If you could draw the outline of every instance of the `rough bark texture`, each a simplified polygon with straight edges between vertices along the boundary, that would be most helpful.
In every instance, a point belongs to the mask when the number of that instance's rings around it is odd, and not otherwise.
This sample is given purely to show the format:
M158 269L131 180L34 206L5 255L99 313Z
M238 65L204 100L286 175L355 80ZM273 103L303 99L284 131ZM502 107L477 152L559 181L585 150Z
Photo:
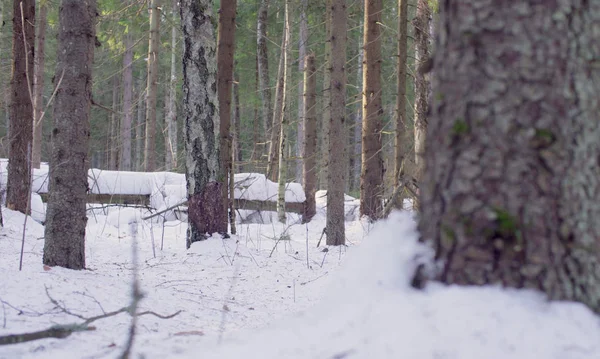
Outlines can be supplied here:
M600 171L598 166L600 129L597 115L600 111L597 95L600 91L600 72L595 61L600 57L600 44L593 30L600 25L600 3L593 1L553 1L529 0L518 3L471 0L442 2L434 66L434 102L427 141L426 162L422 192L422 211L419 227L423 239L432 242L440 265L438 278L444 282L469 285L500 284L511 287L540 289L552 299L580 301L600 313L600 220Z
M128 171L132 170L131 157L132 146L131 141L131 132L133 112L132 102L133 88L133 70L132 66L133 58L133 48L134 44L133 39L129 32L125 37L125 47L126 47L123 59L123 71L122 75L123 91L123 113L120 125L120 142L121 146L120 157L120 170Z
M156 169L156 132L157 120L156 116L157 104L158 61L160 42L159 38L160 16L160 10L158 4L158 0L151 0L149 8L150 12L150 22L149 41L147 79L146 118L145 157L144 155L145 170L150 173Z
M9 133L9 158L6 206L11 209L27 213L30 199L32 137L34 116L32 99L34 66L35 14L35 0L13 0L13 43L12 47L13 67L11 82L11 95ZM23 19L26 26L22 27Z
M316 158L317 150L316 85L316 71L315 58L314 54L308 54L305 60L304 86L304 125L305 133L304 131L303 176L303 181L306 200L305 209L302 219L303 224L309 222L316 213L315 195L317 188L317 162Z
M331 81L330 77L331 57L331 25L330 21L331 15L331 0L326 0L325 23L325 34L326 40L325 45L323 82L322 89L322 100L323 105L321 121L318 123L321 125L320 138L320 169L318 173L319 175L319 188L327 190L329 162L329 155L328 138L331 115L330 100L330 87Z
M350 181L350 191L359 190L362 164L361 165L362 142L362 98L358 97L356 101L356 108L354 111L354 116L353 133L354 139L353 141L354 145L350 150L353 152L351 164L349 171ZM362 37L359 41L359 50L357 58L358 65L357 66L357 82L356 84L357 88L362 89L363 71L363 65L364 51ZM360 27L363 27L363 21L360 22ZM358 96L363 96L359 92Z
M296 161L296 182L303 184L303 162L302 155L304 152L303 143L304 145L304 105L303 101L304 97L304 73L306 53L306 46L308 38L308 24L306 12L308 5L308 0L301 0L300 9L300 19L298 45L298 67L299 75L298 88L298 117L296 147L296 155L298 159Z
M223 183L228 183L229 173L232 166L232 138L230 129L231 125L231 107L233 76L235 41L235 24L237 0L221 0L219 13L218 36L217 58L218 70L217 83L219 102L220 124L220 163L221 167L220 180ZM228 186L222 186L222 205L227 213L229 206L229 195ZM225 227L227 224L227 218L225 218Z
M381 26L382 0L365 0L364 25L364 46L363 77L363 94L362 159L360 205L360 214L368 217L372 220L378 219L382 209L383 181L384 171L382 155L382 121L381 117L383 113L381 98Z
M346 164L345 147L346 141L345 118L346 86L346 75L345 71L347 34L347 12L345 0L331 0L331 35L330 39L331 47L331 64L329 68L330 76L330 100L329 107L331 111L328 138L329 159L327 195L327 214L326 223L327 245L345 245L345 225L344 196L346 172Z
M404 176L403 169L404 165L406 132L406 92L407 60L407 39L408 0L398 0L398 51L397 74L397 88L396 111L395 136L394 141L394 187L398 188L401 184L402 177ZM403 195L400 193L395 200L395 208L403 209Z
M92 81L92 68L95 38L96 0L63 0L59 10L58 58L55 79L63 77L62 83L56 94L54 106L54 125L52 131L52 148L50 160L50 170L49 195L46 219L43 261L46 265L78 269L85 269L85 231L87 219L86 210L86 195L88 188L88 164L87 157L90 132L90 116Z
M415 61L417 70L415 74L415 95L414 122L415 166L416 170L414 175L419 181L424 170L424 155L428 120L427 119L429 92L429 75L423 71L423 66L430 60L429 49L430 12L428 0L418 0L417 3L416 17L413 21L415 38Z
M188 199L199 198L208 198L204 201L189 202L189 211L200 214L201 220L196 220L194 216L190 216L187 237L187 246L194 242L205 239L214 232L224 233L228 230L223 225L226 214L221 204L220 187L227 184L220 182L219 147L219 134L220 128L217 86L216 42L213 26L215 20L212 13L212 0L182 0L180 4L181 21L184 39L183 64L183 115L185 120L186 176ZM219 205L214 204L217 199ZM215 219L205 220L201 218Z
M281 89L283 107L281 116L280 131L278 142L278 164L277 168L278 172L277 178L278 182L278 197L277 204L278 220L282 223L286 223L285 202L285 197L287 177L286 172L287 168L285 160L286 156L287 134L289 118L290 113L289 108L289 98L287 94L289 79L289 60L290 56L289 52L290 32L289 7L289 0L285 0L284 30L284 37L282 47L283 69L282 77L283 79L283 85ZM275 123L272 128L275 129Z
M272 120L269 145L267 169L267 177L272 181L277 181L278 174L280 138L282 123L284 115L284 108L286 92L286 74L285 57L287 42L285 30L282 38L282 42L280 59L278 71L276 90L275 103L274 110L272 114Z
M267 42L267 23L269 0L260 0L260 6L258 11L257 30L257 58L259 87L261 99L261 110L262 122L266 136L261 139L265 140L271 132L271 125L273 113L272 106L272 99L270 87Z
M44 86L45 50L45 40L47 25L47 13L48 9L47 2L40 3L39 10L39 17L36 24L37 31L36 40L34 62L34 67L33 92L34 98L33 100L34 114L32 153L32 167L40 169L42 146L42 114L44 110L43 94Z
M177 153L178 145L177 112L176 98L177 96L177 58L179 54L177 50L178 29L177 25L177 12L178 0L172 0L172 20L173 22L171 34L171 71L170 78L168 110L166 118L167 124L167 147L165 150L165 169L169 171L178 167L178 157Z

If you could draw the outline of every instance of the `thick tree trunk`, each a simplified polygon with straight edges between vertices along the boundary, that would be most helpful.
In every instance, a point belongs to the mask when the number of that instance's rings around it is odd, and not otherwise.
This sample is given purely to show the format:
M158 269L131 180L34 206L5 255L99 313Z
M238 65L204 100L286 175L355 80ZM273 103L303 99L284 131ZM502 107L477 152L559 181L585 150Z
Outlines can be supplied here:
M181 0L180 5L181 20L184 39L183 66L183 113L185 121L186 177L189 205L187 244L188 249L193 242L205 239L214 232L224 233L228 230L223 225L226 214L221 199L221 186L227 185L220 180L219 150L220 128L217 83L216 44L213 27L212 0Z
M431 242L441 263L438 278L444 282L469 285L500 284L511 287L539 289L551 299L580 301L600 313L600 241L600 171L596 160L600 155L600 124L596 118L600 108L597 98L600 81L600 70L588 59L600 57L600 47L593 29L600 21L600 3L572 1L542 4L534 0L520 2L518 12L510 2L496 2L484 7L477 6L478 0L458 0L442 3L434 64L434 102L428 132L419 229L423 239Z
M429 51L430 10L429 9L428 0L417 0L417 7L416 16L414 20L415 36L415 60L417 70L415 74L415 111L414 128L415 158L416 170L415 177L419 180L424 170L424 155L426 138L427 124L428 101L430 88L428 75L423 70L423 66L430 60Z
M394 187L397 188L401 185L402 178L404 175L404 166L406 131L406 92L407 60L407 38L408 0L398 0L398 49L397 72L397 87L396 110L395 136L394 141ZM401 193L395 199L395 207L399 209L403 209L403 197Z
M123 72L122 76L123 88L123 115L120 126L120 141L121 145L120 158L120 170L126 171L130 171L132 167L131 162L131 154L132 150L131 141L131 132L133 112L132 102L133 92L133 48L134 44L133 39L129 32L125 37L125 47L126 47L123 59Z
M39 169L41 163L42 141L43 120L42 115L44 111L44 104L43 100L44 84L45 52L45 40L47 25L47 15L48 7L46 2L39 4L39 17L36 25L37 31L34 61L33 97L34 116L32 154L32 167Z
M364 49L365 47L363 66L363 95L362 160L360 206L360 214L368 217L372 220L378 219L382 211L383 182L384 170L382 156L382 121L381 116L383 112L381 100L381 18L383 9L381 0L365 0L364 28Z
M86 194L88 187L88 162L87 157L90 132L90 124L89 120L91 103L92 79L92 67L94 50L96 9L96 0L62 0L59 12L58 56L55 79L62 77L61 85L56 94L54 108L54 125L52 131L52 148L50 164L49 198L46 219L43 261L46 265L78 269L85 269L85 231L87 219L86 210Z
M137 103L137 122L135 127L136 163L136 171L143 171L143 166L144 152L143 148L144 144L144 138L145 110L144 106L145 102L145 87L144 85L145 81L139 78L137 88L138 86Z
M145 149L145 154L144 159L146 172L153 172L156 168L156 133L157 119L156 115L157 105L157 93L159 52L160 42L159 36L160 20L160 15L159 0L150 0L150 19L149 42L148 58L147 85L146 112L146 126Z
M316 158L317 152L317 122L316 99L316 71L315 58L314 54L308 54L305 60L304 85L304 128L303 179L304 188L306 200L305 209L302 219L303 224L309 222L316 213L315 195L317 188L317 162Z
M221 6L219 12L218 37L217 60L218 67L217 86L219 101L220 125L220 162L221 166L220 181L227 184L232 163L231 119L231 106L235 42L235 24L237 0L221 0ZM222 186L222 204L226 213L228 211L230 198L229 197L228 186ZM227 218L225 218L225 226L227 226Z
M304 105L303 101L304 97L304 73L306 53L306 46L308 39L308 24L306 12L308 5L308 0L301 0L300 11L299 37L298 40L298 70L300 74L298 84L298 118L296 148L296 157L298 158L296 161L296 182L301 183L302 185L303 171L303 160L302 155L304 151L303 145L304 141Z
M110 134L109 161L108 170L118 170L118 158L119 150L121 139L119 135L119 121L117 115L118 110L119 90L119 84L118 77L114 76L113 79L112 106L112 111L110 117Z
M257 58L259 87L261 99L261 113L265 136L261 140L266 140L271 132L272 118L273 115L269 73L267 41L267 24L269 0L260 0L260 6L258 11L257 30Z
M35 0L13 0L13 43L12 47L13 63L13 69L11 83L11 95L9 133L9 157L6 207L25 213L29 210L31 173L31 157L34 113L32 100L33 93L35 22Z
M179 54L177 48L178 29L176 25L177 23L177 8L178 0L172 0L172 18L173 24L171 34L171 71L169 91L169 95L168 110L166 118L167 124L167 137L165 153L166 153L165 162L165 169L168 171L178 167L177 159L178 140L176 96L177 90L177 58Z
M327 216L326 223L327 245L345 245L345 226L344 195L346 171L346 157L345 153L346 135L345 121L346 77L345 71L347 34L347 12L345 0L331 0L331 16L329 20L331 24L331 35L330 39L331 47L331 64L329 68L330 76L330 100L329 107L331 111L328 138L329 159L327 201Z
M284 108L286 92L286 77L285 56L286 36L285 31L282 37L282 42L280 59L278 71L276 91L274 110L272 116L272 122L269 145L267 169L267 177L272 181L277 181L278 173L280 141L280 136L283 118L284 116Z

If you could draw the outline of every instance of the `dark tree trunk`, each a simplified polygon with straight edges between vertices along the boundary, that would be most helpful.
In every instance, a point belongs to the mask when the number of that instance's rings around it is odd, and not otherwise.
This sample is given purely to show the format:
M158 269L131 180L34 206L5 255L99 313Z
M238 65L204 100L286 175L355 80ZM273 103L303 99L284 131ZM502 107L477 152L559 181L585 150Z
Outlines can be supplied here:
M430 60L429 49L430 13L428 0L418 0L417 5L416 16L414 20L415 48L415 62L417 70L415 74L415 103L414 110L415 116L414 123L415 162L416 166L414 175L419 181L424 170L424 155L428 120L427 122L428 103L430 88L429 76L423 69Z
M54 108L54 125L52 131L52 148L50 160L50 173L49 196L46 220L43 262L47 265L78 269L85 269L85 232L87 220L86 211L86 193L88 189L88 163L87 158L90 129L89 119L91 103L92 71L95 37L96 0L63 0L59 10L58 58L55 79L62 77L61 85L56 94Z
M532 0L520 2L519 11L509 2L494 2L484 7L477 6L478 0L458 0L442 3L434 66L434 103L428 129L422 195L422 211L419 227L423 239L431 241L441 266L437 277L443 282L467 285L500 284L508 287L537 289L546 293L550 299L579 301L600 313L600 220L600 172L597 161L600 154L600 124L597 119L600 107L597 97L600 87L600 70L590 59L600 57L600 44L593 29L600 21L600 3L593 1L540 2Z
M184 40L183 65L183 114L185 121L186 176L189 205L189 214L187 240L187 248L194 242L206 239L209 234L226 232L227 216L221 201L221 187L227 185L220 180L219 147L219 132L220 126L217 90L216 44L213 27L212 0L182 0L180 4L181 17Z
M303 181L306 200L305 209L302 220L303 224L309 222L316 213L315 195L317 188L317 161L316 157L317 151L317 122L316 99L316 71L315 58L314 54L308 54L305 60L304 85L304 128Z
M125 47L126 47L123 59L123 116L120 125L120 141L121 145L120 158L120 170L129 171L132 169L131 162L131 154L132 150L131 141L131 130L133 114L132 100L133 88L133 48L134 44L132 35L128 33L125 39Z
M394 187L397 188L401 185L402 178L404 175L404 166L406 131L406 88L407 66L407 39L408 0L398 0L398 49L397 72L397 87L396 110L395 136L394 139ZM395 200L395 207L399 209L403 209L403 197L400 193Z
M160 24L160 12L158 0L150 0L150 10L151 14L150 19L149 44L148 57L147 85L146 102L146 126L145 149L145 154L144 159L146 172L153 172L156 168L156 136L157 118L156 114L157 108L157 98L159 50L160 46L159 32Z
M13 0L13 44L12 48L13 62L13 69L11 83L11 95L9 133L9 156L6 207L25 213L29 210L31 174L31 158L34 114L32 101L33 93L35 22L35 0ZM26 25L23 28L23 20Z
M33 102L34 110L33 141L32 148L32 168L40 168L42 147L42 131L43 129L42 116L44 109L43 95L44 85L45 53L45 39L47 24L47 19L48 3L40 3L38 24L36 24L37 30L34 65L34 83L33 87L34 103Z
M257 70L261 100L261 112L260 112L265 135L261 138L263 141L269 138L271 131L272 118L273 114L268 61L267 36L267 24L269 0L260 0L260 6L258 11L257 30ZM264 147L261 152L265 151Z

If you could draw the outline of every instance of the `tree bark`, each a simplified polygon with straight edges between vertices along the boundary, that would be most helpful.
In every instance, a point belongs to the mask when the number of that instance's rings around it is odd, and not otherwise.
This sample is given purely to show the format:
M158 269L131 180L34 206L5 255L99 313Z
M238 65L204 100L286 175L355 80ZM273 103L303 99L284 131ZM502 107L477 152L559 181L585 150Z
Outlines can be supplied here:
M427 127L427 119L429 90L430 88L428 75L421 69L429 60L429 45L430 13L428 2L427 0L417 0L417 7L416 16L414 20L415 36L415 60L417 70L415 74L415 121L414 132L415 142L415 158L416 170L415 177L419 180L424 170L424 157Z
M146 123L145 154L144 158L145 166L145 170L150 173L156 169L156 132L157 120L156 116L157 104L157 93L159 52L160 42L159 36L160 20L160 15L159 0L150 0L150 20L149 43L148 57L147 86L146 111Z
M317 162L316 158L317 150L317 129L316 96L316 71L315 58L314 54L308 54L305 60L304 87L304 126L303 180L306 201L305 208L302 219L303 224L309 222L316 213L315 195L317 188Z
M136 171L143 171L143 166L144 152L143 148L144 144L145 107L144 109L145 99L145 82L143 78L141 78L136 82L138 82L137 103L137 122L135 127L136 163Z
M120 170L129 171L132 169L131 158L132 147L131 140L131 132L133 112L132 100L133 94L133 50L134 42L130 32L125 35L125 51L123 59L123 72L122 76L123 88L123 113L120 126L120 141L121 145L120 158Z
M359 38L359 49L357 59L357 80L356 87L362 90L358 95L360 99L356 101L356 108L354 111L354 119L353 130L354 144L351 150L353 153L349 174L351 178L350 181L350 190L360 190L360 185L361 171L362 165L361 161L362 147L362 103L363 71L363 64L364 54L363 39ZM359 27L363 28L363 21L360 21Z
M193 242L205 239L214 232L225 233L228 229L222 225L227 216L221 201L221 186L227 186L220 179L219 149L220 129L217 83L216 44L213 27L212 0L183 0L179 3L184 40L183 65L183 113L185 121L186 177L189 205L187 244L188 249Z
M364 23L364 46L363 77L363 94L362 159L360 205L360 214L374 220L378 219L382 209L383 181L384 171L382 155L382 121L381 116L383 112L381 100L381 14L383 10L382 0L365 0Z
M327 195L327 214L326 223L327 245L345 245L345 222L344 197L346 170L346 139L345 116L346 88L346 75L345 70L347 34L347 12L345 0L331 0L331 16L329 20L331 24L331 35L330 39L331 47L331 65L328 70L330 74L330 100L329 107L331 111L328 138L329 159Z
M167 171L177 168L178 164L177 162L178 158L177 153L178 145L177 112L176 102L177 88L177 58L179 54L177 50L177 46L178 30L176 25L177 21L177 8L178 0L172 0L172 18L173 24L171 34L171 71L169 91L169 97L167 119L167 147L165 151L166 155L165 162L165 167Z
M221 0L221 6L219 12L218 37L217 60L218 67L217 86L219 101L220 125L220 162L221 166L220 181L225 184L229 183L229 175L232 165L231 116L231 107L235 42L235 24L237 0ZM228 186L222 186L222 204L226 213L228 211L230 199L229 196ZM227 216L225 219L225 226L227 226Z
M31 158L34 114L32 101L33 97L34 53L35 29L35 0L13 0L13 43L12 48L13 68L11 82L11 95L9 133L9 156L6 207L26 214L29 210L31 173Z
M259 87L261 99L261 113L265 136L262 140L266 140L271 132L272 118L273 114L270 84L268 59L267 38L267 25L269 0L260 0L260 6L258 11L257 30L257 50Z
M303 143L304 145L304 105L303 101L304 97L304 75L306 52L306 46L308 39L308 24L306 12L308 5L308 0L301 0L300 11L299 36L298 43L298 70L300 74L298 84L298 118L296 148L296 157L298 158L296 161L296 182L303 184L303 160L302 155L304 152Z
M112 106L112 111L110 115L110 137L109 141L110 145L109 150L109 164L108 166L109 170L118 170L118 158L119 146L121 139L119 135L119 121L117 115L118 110L119 90L119 84L118 77L114 76L113 79Z
M423 239L431 242L441 265L436 277L444 282L466 285L500 284L508 287L537 289L546 293L550 299L580 301L597 313L600 309L600 274L599 270L600 236L600 173L596 159L600 156L600 124L596 118L600 108L597 98L600 81L600 70L592 61L600 55L600 47L593 29L600 21L600 3L574 1L543 3L532 0L520 2L517 10L510 2L495 2L483 7L475 0L458 0L442 3L434 64L434 100L427 138L419 229Z
M85 232L87 220L86 209L86 195L88 188L88 145L90 134L90 117L92 82L92 68L95 39L96 0L63 0L59 10L58 58L55 79L62 78L61 85L56 93L54 108L54 125L52 131L52 148L50 162L49 196L46 219L43 263L52 266L60 266L72 269L85 269Z
M45 48L45 40L47 24L47 15L48 7L46 2L42 3L40 1L39 8L39 17L36 25L37 31L34 60L33 98L34 116L33 133L32 156L32 167L40 169L42 146L42 133L43 129L42 116L44 109L43 95L44 89Z
M325 23L325 43L324 66L322 93L323 108L322 109L322 121L320 121L321 128L320 145L320 154L321 158L320 162L319 179L319 188L327 190L328 179L329 157L328 138L331 115L330 100L330 85L331 81L330 77L331 55L331 25L329 20L331 17L331 0L326 0Z
M244 168L242 163L243 159L242 150L242 146L240 137L241 133L241 114L239 88L239 79L234 72L233 95L233 100L234 104L233 111L234 111L233 118L234 129L233 134L233 156L234 166L238 172L243 172Z
M289 115L288 97L287 93L289 80L289 60L290 56L289 52L290 32L289 7L289 0L285 0L284 31L284 36L281 50L283 62L283 72L281 76L283 83L280 90L278 86L278 101L281 94L282 109L281 118L279 127L280 131L277 150L279 152L277 169L278 173L277 177L278 183L278 197L277 204L278 220L282 223L286 223L285 203L286 181L286 172L287 168L285 160L285 156ZM272 128L275 129L275 123Z

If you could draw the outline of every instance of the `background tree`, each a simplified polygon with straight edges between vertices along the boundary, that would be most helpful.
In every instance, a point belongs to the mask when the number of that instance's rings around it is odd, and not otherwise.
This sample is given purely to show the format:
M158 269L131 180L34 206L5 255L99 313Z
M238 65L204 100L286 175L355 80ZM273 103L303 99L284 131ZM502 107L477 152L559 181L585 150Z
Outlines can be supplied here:
M180 4L181 21L184 39L183 66L183 110L185 122L186 166L186 177L189 205L187 244L188 248L194 242L206 239L208 235L216 232L225 233L228 229L222 225L227 222L221 199L221 187L225 185L220 179L219 148L219 132L220 126L217 87L216 41L213 28L212 0L182 0Z
M156 121L158 74L159 39L160 19L160 15L159 0L151 0L149 9L150 13L150 21L149 40L148 57L147 61L148 67L146 101L146 127L145 150L144 162L146 171L150 172L156 170Z
M424 169L424 156L427 128L427 118L429 94L430 85L428 75L423 68L415 72L415 103L414 107L415 119L414 133L415 143L415 162L416 166L415 175L419 180ZM429 60L429 51L430 12L428 0L418 0L417 5L416 16L413 21L414 25L416 50L415 51L415 60L417 68L425 66Z
M169 171L177 168L178 162L178 135L177 112L177 87L178 83L177 60L179 56L177 45L179 30L177 26L178 0L172 0L171 8L172 12L171 50L171 61L169 89L168 104L168 112L166 116L167 128L167 147L165 151L166 156L165 161L165 169Z
M541 7L537 1L522 1L518 13L509 2L494 2L485 7L475 6L476 0L442 2L434 65L434 104L428 130L422 196L422 211L419 226L423 239L431 242L442 265L436 276L443 282L467 285L500 284L511 287L542 290L550 299L579 301L600 313L600 279L599 264L600 213L599 168L595 160L600 154L600 124L597 120L600 105L596 99L600 86L600 72L588 58L600 56L600 48L592 29L600 20L600 3L569 1L568 5L549 3ZM472 34L466 42L465 34Z
M33 108L34 45L35 37L35 0L13 0L13 30L11 95L9 131L9 156L6 207L26 214L29 210L31 173L31 161L33 122L34 117Z
M407 116L406 111L406 86L407 64L407 50L408 28L407 24L408 16L408 0L398 0L398 51L397 74L397 88L396 111L395 136L394 141L394 187L397 188L401 185L402 178L404 175L404 166L406 131ZM400 193L395 200L397 208L403 209L403 197Z
M86 197L88 186L88 144L90 133L89 119L91 103L92 77L92 65L94 53L96 6L95 0L62 0L60 8L60 25L57 68L55 79L62 79L61 84L57 89L54 108L54 124L52 132L52 153L50 161L50 172L49 195L45 227L45 239L43 259L44 264L52 266L60 266L72 269L85 269L85 230L87 221L86 206Z
M43 129L42 116L44 109L43 93L44 87L45 49L47 22L47 16L48 10L47 1L42 0L38 2L39 16L36 23L36 31L37 29L34 62L33 97L34 117L32 151L32 168L40 168L42 147L42 133Z
M306 200L305 209L302 219L303 223L309 222L316 213L316 208L315 195L317 188L317 162L316 158L317 150L317 119L316 96L316 73L315 56L311 53L305 58L304 87L304 124L303 181Z
M267 22L268 16L269 0L260 0L260 5L257 16L257 70L259 85L259 91L261 98L261 109L260 113L264 129L265 136L261 136L261 140L267 139L271 131L273 113L270 82L269 67L267 41Z
M128 29L127 33L125 36L124 46L125 48L123 58L122 82L123 104L122 116L120 126L120 142L121 146L120 157L120 170L129 171L132 169L131 158L132 149L131 138L131 133L133 113L133 61L134 43L131 30Z

